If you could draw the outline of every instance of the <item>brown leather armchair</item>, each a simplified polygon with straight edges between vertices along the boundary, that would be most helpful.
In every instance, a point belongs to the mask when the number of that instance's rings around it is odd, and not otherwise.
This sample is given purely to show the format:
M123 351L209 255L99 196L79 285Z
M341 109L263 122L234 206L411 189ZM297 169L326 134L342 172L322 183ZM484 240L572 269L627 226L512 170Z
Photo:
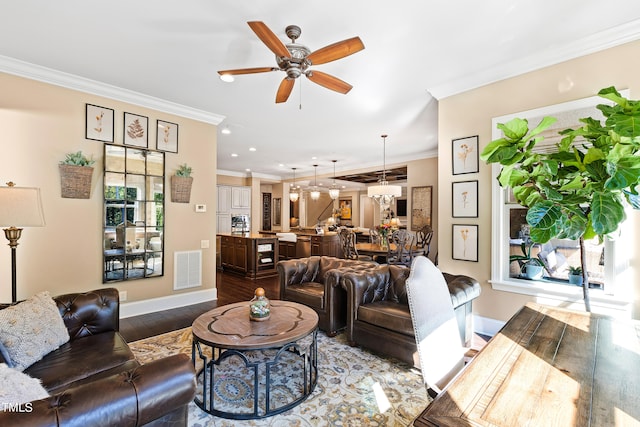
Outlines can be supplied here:
M325 256L313 256L311 257L279 261L277 266L280 282L280 299L301 303L313 309L319 315L319 328L326 332L328 336L335 336L337 332L346 326L346 314L347 310L346 293L340 284L340 279L345 272L353 272L371 269L379 264L372 262L343 259Z
M410 267L395 265L380 265L374 268L357 272L346 272L342 275L341 284L347 293L347 323L346 332L347 340L350 345L359 345L381 354L393 357L415 366L419 365L417 350L405 284L410 272ZM469 347L473 335L472 314L472 301L480 295L480 286L476 279L462 275L452 275L443 273L448 286L457 320L462 344Z
M32 411L24 412L0 411L0 426L60 426L71 425L154 426L164 425L187 426L188 404L194 399L196 387L194 368L190 358L184 354L174 355L143 365L139 364L125 341L119 333L119 295L117 289L106 288L84 293L67 294L54 298L70 335L70 340L26 369L25 373L40 380L51 397L31 402ZM5 361L0 354L0 363Z

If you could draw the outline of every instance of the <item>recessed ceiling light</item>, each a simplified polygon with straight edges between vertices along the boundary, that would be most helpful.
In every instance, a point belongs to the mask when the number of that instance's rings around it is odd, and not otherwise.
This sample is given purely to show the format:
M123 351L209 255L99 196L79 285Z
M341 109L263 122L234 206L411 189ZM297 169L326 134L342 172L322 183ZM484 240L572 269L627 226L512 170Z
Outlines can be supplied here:
M236 79L230 74L222 74L221 76L220 74L220 79L225 82L229 83L234 81Z
M221 133L226 135L231 134L231 130L227 127L229 126L225 126L221 131Z
M316 160L317 158L318 157L314 156L313 155L312 160Z
M252 170L250 168L246 168L245 170L246 172L250 172Z
M231 157L238 157L238 154L237 153L233 153L232 152Z
M280 163L282 164L279 164L279 167L284 167L284 164Z
M250 146L249 151L254 152L256 151L256 148L255 147L251 147Z

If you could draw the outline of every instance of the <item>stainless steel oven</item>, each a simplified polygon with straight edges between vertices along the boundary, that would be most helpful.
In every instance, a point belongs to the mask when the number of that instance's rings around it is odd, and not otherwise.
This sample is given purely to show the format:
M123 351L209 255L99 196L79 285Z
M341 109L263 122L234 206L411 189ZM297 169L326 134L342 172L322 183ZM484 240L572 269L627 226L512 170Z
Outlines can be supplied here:
M232 214L231 219L231 229L232 233L245 233L250 231L250 219L249 215L243 214L240 215L236 214Z

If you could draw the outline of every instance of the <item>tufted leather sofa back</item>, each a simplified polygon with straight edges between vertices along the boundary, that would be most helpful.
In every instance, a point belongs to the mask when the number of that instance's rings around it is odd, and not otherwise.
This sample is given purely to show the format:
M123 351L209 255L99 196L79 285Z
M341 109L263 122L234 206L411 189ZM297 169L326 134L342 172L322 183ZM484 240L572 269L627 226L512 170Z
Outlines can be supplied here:
M61 295L54 298L64 322L69 332L70 340L109 331L119 331L119 294L116 288L105 288L83 293L74 293Z

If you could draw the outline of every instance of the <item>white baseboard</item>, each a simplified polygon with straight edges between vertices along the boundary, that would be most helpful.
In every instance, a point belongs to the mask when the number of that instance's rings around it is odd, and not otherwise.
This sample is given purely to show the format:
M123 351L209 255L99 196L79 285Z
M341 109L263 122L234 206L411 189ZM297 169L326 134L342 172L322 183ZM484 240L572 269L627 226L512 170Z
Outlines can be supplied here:
M208 289L185 293L139 301L120 303L120 318L126 318L134 316L186 306L217 299L217 288Z
M480 316L473 314L474 327L474 331L479 334L490 336L494 336L504 325L506 322Z

